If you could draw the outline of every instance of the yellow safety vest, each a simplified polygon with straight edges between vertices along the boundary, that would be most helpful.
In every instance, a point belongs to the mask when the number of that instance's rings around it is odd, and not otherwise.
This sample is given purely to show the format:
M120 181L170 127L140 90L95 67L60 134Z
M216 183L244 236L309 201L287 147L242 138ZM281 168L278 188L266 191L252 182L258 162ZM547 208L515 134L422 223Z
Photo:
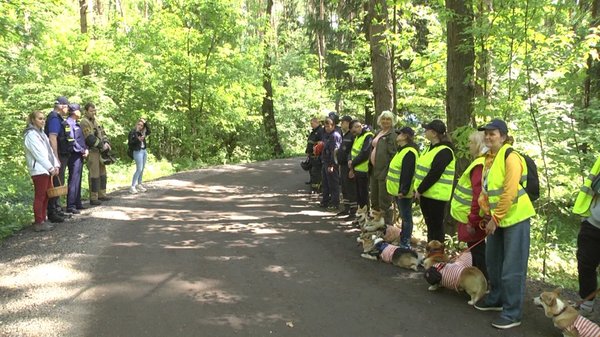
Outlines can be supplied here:
M504 191L503 186L506 172L505 157L506 150L512 146L505 144L501 148L496 155L487 175L487 178L484 177L482 193L487 193L489 200L491 213L494 214L497 206ZM498 227L508 227L534 216L536 213L532 203L529 197L521 182L518 187L517 197L512 201L512 205L505 217L500 222ZM514 151L520 158L522 169L522 177L527 177L527 166L524 158ZM523 184L526 184L526 180Z
M365 140L368 135L374 136L373 135L372 131L367 131L355 139L352 147L350 159L352 160L357 157L361 150L363 146ZM369 167L368 166L368 161L369 163L368 157L365 161L353 167L354 171L361 172L368 172Z
M594 164L592 169L586 178L583 185L580 189L575 204L573 208L573 213L586 217L591 214L590 207L592 202L594 198L594 193L591 188L592 183L594 179L600 172L600 156Z
M471 180L471 172L476 166L485 164L485 157L478 157L469 165L460 178L453 194L450 212L451 216L457 221L465 224L468 223L468 216L471 210L471 204L473 197L473 192Z
M416 191L430 170L434 158L442 149L449 149L452 153L453 159L448 165L438 181L426 191L422 195L428 198L443 201L449 201L451 198L454 180L455 168L455 161L454 154L451 148L445 145L440 145L431 150L429 148L421 155L417 161L415 176L414 189Z
M400 185L400 177L402 170L402 163L404 158L406 154L410 152L414 153L416 159L420 158L418 152L413 146L407 146L400 151L396 153L390 163L388 170L386 181L386 187L388 194L394 196L398 196L399 189ZM413 174L413 178L411 182L411 187L408 194L403 197L413 197L413 191L412 187L414 184L414 172Z

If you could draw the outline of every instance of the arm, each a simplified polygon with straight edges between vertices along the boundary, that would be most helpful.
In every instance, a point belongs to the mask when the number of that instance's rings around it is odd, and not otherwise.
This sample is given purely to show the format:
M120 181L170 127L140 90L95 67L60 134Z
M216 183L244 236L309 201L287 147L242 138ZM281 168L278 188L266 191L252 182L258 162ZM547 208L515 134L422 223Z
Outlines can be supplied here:
M369 159L369 157L371 149L371 143L374 137L370 135L365 138L363 145L363 146L359 153L352 161L352 167L353 167Z
M414 176L416 164L416 157L414 153L408 152L405 156L402 161L402 168L400 178L399 195L404 196L408 195L412 186L412 181Z
M438 181L448 165L453 159L453 152L447 148L442 150L435 156L430 170L421 183L417 189L420 195L425 192L430 188Z
M50 173L55 167L54 163L50 162L48 158L48 154L42 151L46 149L46 145L43 144L41 137L37 136L33 130L25 135L24 144L26 148L31 154L34 160L43 168Z

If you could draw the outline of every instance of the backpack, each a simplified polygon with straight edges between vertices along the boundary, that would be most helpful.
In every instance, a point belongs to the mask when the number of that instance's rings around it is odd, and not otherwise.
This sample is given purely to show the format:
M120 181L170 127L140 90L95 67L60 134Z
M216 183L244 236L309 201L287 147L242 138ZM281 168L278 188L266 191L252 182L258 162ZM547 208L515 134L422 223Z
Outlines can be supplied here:
M528 173L526 182L528 182L524 188L532 202L540 198L540 186L537 166L532 158L525 154L517 153L524 158L527 168ZM511 147L506 150L505 155L505 160L514 149Z

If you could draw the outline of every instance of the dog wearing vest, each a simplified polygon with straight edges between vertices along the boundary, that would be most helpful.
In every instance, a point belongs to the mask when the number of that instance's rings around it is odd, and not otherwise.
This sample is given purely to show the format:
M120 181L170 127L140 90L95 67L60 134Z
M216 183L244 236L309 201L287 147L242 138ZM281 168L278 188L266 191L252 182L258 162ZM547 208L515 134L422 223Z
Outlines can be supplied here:
M445 262L436 263L426 268L425 278L430 285L428 289L433 292L441 287L458 291L464 290L472 298L468 302L469 305L473 305L483 297L487 290L487 282L482 272L477 268L472 266L472 257L470 252L465 252L458 257L453 263L443 263Z
M580 315L578 311L560 298L560 289L556 289L551 291L542 292L539 297L534 298L534 303L543 307L546 317L552 318L555 327L561 330L564 337L595 337L600 336L600 327L595 323Z
M404 248L387 243L380 237L374 238L373 236L369 242L371 249L369 250L364 250L370 246L366 246L363 242L363 250L362 257L373 260L380 260L384 262L389 263L402 268L410 269L416 271L418 270L419 261L418 254L413 250Z

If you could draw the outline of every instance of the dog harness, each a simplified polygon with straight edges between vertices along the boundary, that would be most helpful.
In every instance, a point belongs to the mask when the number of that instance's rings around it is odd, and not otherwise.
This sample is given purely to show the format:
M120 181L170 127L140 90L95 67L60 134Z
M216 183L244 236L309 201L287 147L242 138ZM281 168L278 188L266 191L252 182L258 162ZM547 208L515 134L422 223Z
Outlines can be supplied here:
M472 257L470 252L466 252L459 256L457 260L452 263L438 263L433 266L438 269L442 276L440 284L444 287L450 289L458 290L458 283L459 277L462 271L466 268L472 266Z
M389 244L385 244L385 246L383 246L383 249L380 255L382 260L387 263L392 263L392 258L395 251L395 250L399 248L398 246L393 245Z
M600 327L593 322L583 316L579 315L574 322L572 327L576 329L580 337L596 337L600 336Z

